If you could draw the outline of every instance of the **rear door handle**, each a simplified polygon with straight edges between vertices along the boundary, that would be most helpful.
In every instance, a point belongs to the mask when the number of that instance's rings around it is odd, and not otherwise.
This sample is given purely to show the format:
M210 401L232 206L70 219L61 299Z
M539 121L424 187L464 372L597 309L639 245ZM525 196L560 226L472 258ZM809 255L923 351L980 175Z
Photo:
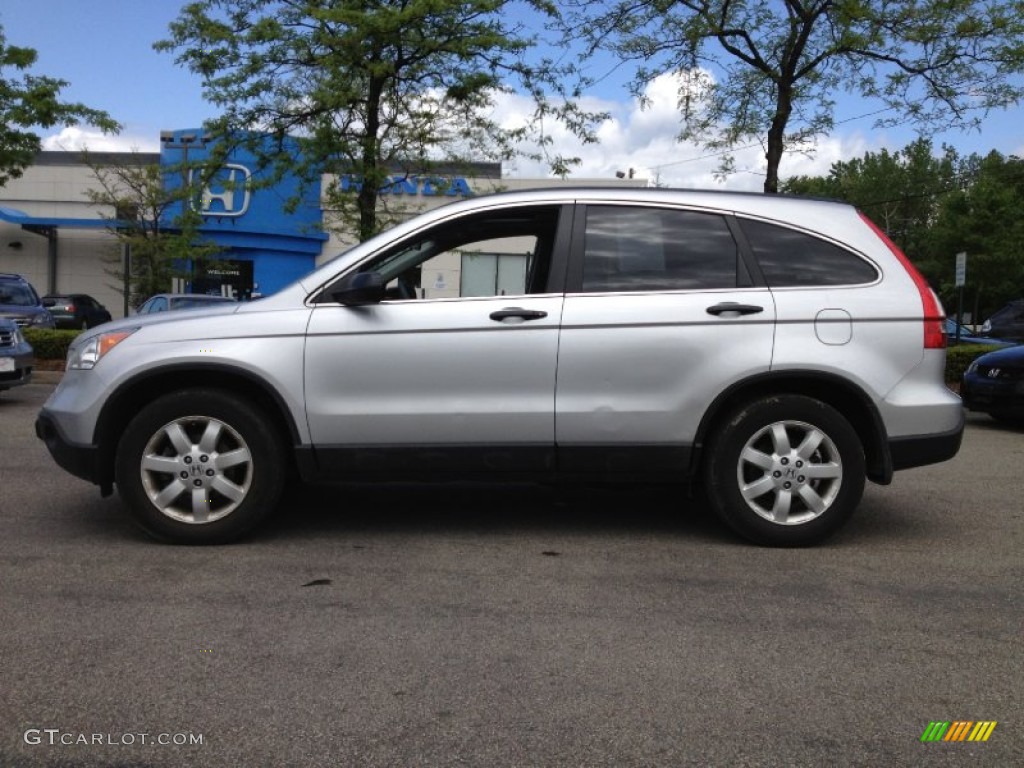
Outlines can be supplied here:
M709 314L719 316L724 314L733 313L740 315L755 314L763 311L763 307L755 305L746 304L742 304L734 302L724 302L708 307L706 311Z
M544 318L547 316L547 312L539 310L532 310L516 307L511 307L492 312L489 316L492 320L499 321L503 321L507 319L516 318L523 320L531 320Z

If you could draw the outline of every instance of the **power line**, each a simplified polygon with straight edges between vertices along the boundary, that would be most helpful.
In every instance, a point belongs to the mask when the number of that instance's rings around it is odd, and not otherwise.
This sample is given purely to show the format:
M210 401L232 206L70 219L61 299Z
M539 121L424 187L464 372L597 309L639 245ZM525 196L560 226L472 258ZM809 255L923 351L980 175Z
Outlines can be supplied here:
M747 149L761 146L761 141L741 146L710 153L691 158L650 166L650 170L656 170L672 166L695 162L711 158L730 154ZM896 107L888 107L841 120L834 123L833 127L880 114L886 112L893 111ZM893 124L896 125L902 125L910 121L909 119Z

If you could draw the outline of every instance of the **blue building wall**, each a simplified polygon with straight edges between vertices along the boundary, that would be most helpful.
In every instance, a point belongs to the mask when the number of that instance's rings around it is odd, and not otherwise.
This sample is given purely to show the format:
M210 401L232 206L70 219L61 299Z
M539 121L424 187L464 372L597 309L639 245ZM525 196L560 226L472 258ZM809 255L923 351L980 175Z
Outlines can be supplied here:
M242 148L234 150L212 178L204 185L200 168L210 158L212 146L201 129L181 129L162 133L160 161L168 188L179 188L187 182L193 189L193 203L202 215L201 237L224 248L219 258L253 263L253 280L260 294L272 293L312 270L328 236L323 230L319 184L310 184L303 190L299 177L287 175L268 188L262 186L270 177L268 172L261 172L253 155ZM168 210L167 225L171 226L182 210L180 205ZM299 195L299 204L291 211L287 203ZM295 153L299 147L292 141Z

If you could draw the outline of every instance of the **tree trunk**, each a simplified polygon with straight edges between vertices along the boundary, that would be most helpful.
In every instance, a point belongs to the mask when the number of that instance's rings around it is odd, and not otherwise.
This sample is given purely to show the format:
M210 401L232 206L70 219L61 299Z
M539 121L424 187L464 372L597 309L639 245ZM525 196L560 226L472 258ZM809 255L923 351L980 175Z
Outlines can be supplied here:
M361 150L362 182L357 199L359 218L359 242L366 241L376 233L376 210L381 182L381 170L379 166L379 148L380 114L383 100L384 80L371 77L368 88L364 131Z
M780 84L776 104L776 111L768 132L766 156L767 164L764 192L770 194L778 193L779 179L778 171L785 147L785 131L792 112L792 88L786 84Z

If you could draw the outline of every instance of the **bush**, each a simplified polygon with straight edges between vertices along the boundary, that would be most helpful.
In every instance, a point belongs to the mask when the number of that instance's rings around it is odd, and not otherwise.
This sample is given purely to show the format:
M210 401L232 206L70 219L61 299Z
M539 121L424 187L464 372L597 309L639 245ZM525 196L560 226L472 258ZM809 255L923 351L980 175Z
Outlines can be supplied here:
M945 376L947 382L959 382L964 372L971 362L981 355L1003 347L990 345L976 344L971 343L952 346L947 349Z
M55 330L26 328L22 330L26 340L32 345L36 359L65 360L68 348L73 340L82 332L78 330Z

